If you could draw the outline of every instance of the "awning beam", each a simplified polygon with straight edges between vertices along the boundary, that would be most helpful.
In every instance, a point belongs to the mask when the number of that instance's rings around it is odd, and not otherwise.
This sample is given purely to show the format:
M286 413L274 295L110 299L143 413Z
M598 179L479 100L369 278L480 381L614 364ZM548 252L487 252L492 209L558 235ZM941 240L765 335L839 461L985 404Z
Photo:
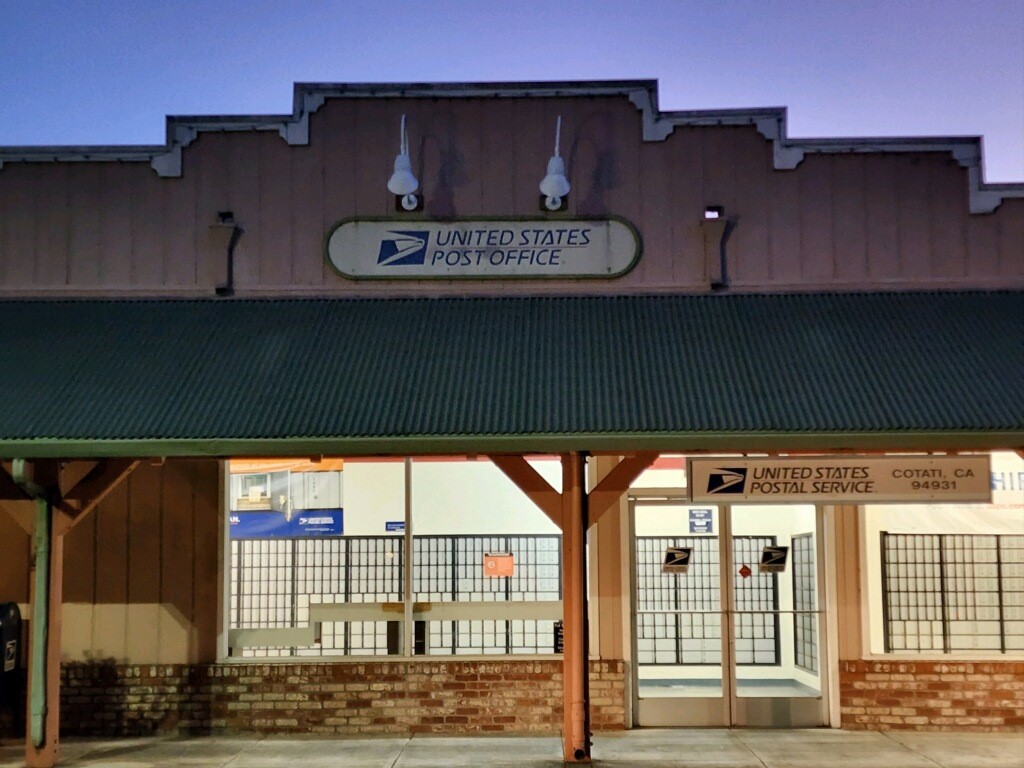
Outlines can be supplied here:
M552 487L522 455L509 455L495 454L488 457L538 508L545 513L560 530L563 528L563 518L561 494Z

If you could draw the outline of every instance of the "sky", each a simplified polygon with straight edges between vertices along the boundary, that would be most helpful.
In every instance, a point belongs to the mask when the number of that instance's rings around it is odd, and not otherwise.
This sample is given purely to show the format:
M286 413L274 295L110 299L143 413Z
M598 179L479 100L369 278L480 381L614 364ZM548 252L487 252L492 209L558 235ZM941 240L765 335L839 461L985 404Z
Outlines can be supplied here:
M983 135L988 182L1024 181L1024 0L519 0L515 2L452 0L222 1L166 0L0 0L0 145L50 145L163 144L165 114L275 114L291 112L293 82L436 82L631 79L658 79L662 110L787 106L790 137Z

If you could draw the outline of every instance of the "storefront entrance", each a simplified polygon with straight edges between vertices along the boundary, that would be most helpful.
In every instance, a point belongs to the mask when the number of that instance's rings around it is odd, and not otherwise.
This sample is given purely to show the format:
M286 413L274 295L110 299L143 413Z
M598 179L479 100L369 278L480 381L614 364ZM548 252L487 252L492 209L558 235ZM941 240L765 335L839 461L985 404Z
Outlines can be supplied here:
M634 540L633 576L634 620L634 723L641 726L769 726L808 727L826 724L828 700L824 674L825 625L821 599L822 569L820 511L811 505L714 506L695 504L668 495L658 498L640 495L629 498Z

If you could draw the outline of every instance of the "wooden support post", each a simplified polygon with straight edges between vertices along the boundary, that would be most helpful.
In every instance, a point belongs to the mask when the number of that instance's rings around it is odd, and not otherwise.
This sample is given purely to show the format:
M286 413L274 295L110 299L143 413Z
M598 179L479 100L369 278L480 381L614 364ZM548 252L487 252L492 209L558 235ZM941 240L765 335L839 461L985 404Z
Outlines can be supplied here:
M586 462L583 454L575 452L562 455L562 490L559 495L521 455L493 455L489 458L562 530L563 634L563 750L565 763L589 763L591 759L591 740L589 696L589 651L586 566L586 542L589 525L617 504L633 480L656 460L658 453L644 452L622 458L588 495L585 483Z
M590 727L586 565L587 501L584 476L585 461L580 453L571 453L562 456L563 480L562 487L563 555L563 704L563 750L565 763L589 763L591 759L591 736Z
M37 519L35 535L35 575L32 592L32 620L30 624L29 663L29 694L27 705L26 751L25 764L27 768L53 768L57 763L59 740L61 626L62 607L63 537L54 524L54 510L48 499L38 499L39 515Z
M29 657L29 693L27 704L25 765L29 768L54 768L59 752L60 674L64 534L96 507L107 494L137 466L137 460L112 459L68 465L53 460L33 462L30 466L20 462L14 476L0 465L0 509L9 513L27 530L30 519L29 508L36 508L30 531L34 540Z

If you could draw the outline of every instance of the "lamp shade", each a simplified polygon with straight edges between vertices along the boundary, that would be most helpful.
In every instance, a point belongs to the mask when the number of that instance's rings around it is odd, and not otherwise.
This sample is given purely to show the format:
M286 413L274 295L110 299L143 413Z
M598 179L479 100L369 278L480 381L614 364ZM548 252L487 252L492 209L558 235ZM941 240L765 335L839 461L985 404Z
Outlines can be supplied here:
M563 159L559 156L554 156L549 159L547 169L547 173L540 183L539 187L542 194L550 198L561 198L567 196L570 190L570 185L566 177Z
M406 154L398 154L395 159L393 173L388 182L387 187L390 192L398 196L403 196L411 194L418 188L418 181L412 172L410 157Z

